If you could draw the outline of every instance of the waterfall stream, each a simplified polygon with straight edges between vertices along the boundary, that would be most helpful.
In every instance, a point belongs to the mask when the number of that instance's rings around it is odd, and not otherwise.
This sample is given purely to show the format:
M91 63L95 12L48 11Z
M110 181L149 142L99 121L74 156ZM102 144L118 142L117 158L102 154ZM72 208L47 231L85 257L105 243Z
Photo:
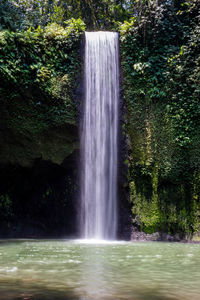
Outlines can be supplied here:
M81 187L81 232L83 238L92 239L116 239L117 227L117 156L118 116L119 94L119 66L118 43L118 34L113 32L85 32L85 95L84 112L81 130L81 160L82 164Z

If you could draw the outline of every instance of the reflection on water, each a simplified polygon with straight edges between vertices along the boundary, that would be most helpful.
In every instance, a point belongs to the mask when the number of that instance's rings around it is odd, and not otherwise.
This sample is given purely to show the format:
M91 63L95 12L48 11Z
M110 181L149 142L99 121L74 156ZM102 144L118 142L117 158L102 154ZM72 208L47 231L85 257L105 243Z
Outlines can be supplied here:
M200 245L193 244L163 243L128 243L124 242L120 243L88 243L81 241L64 241L56 240L52 241L44 240L39 241L31 240L8 240L0 242L0 300L7 300L88 300L92 299L97 300L125 299L130 300L200 300L200 274L199 270L200 262Z

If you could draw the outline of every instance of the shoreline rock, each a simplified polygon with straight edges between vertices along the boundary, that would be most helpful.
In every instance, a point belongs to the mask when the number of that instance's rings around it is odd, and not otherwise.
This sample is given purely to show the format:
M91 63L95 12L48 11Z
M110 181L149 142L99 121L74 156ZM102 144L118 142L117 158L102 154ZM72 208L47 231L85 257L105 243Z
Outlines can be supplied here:
M147 241L151 242L154 241L159 242L157 241L164 242L173 242L192 243L200 243L200 232L197 232L196 234L188 236L187 235L183 235L183 233L177 233L173 235L165 232L155 232L151 234L146 233L141 231L139 231L134 227L133 226L131 233L130 241L135 242L135 241L139 242L138 241L142 242L142 241L146 242Z

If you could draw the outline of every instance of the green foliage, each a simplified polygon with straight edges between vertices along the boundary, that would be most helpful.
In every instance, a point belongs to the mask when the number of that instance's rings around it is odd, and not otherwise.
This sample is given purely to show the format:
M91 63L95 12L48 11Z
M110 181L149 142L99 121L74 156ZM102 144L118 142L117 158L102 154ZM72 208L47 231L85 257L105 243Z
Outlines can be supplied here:
M80 20L71 19L67 23L65 27L54 23L44 28L38 27L36 29L30 28L24 32L18 32L0 31L0 64L1 94L0 98L2 110L2 120L11 128L15 128L21 132L25 130L35 133L54 125L67 123L75 124L75 120L76 112L73 100L73 95L77 82L77 75L80 71L81 66L80 59L80 37L84 29L84 23ZM11 115L11 119L8 123L7 117Z
M84 21L88 29L114 29L118 23L124 21L133 15L133 13L137 13L137 8L135 12L135 5L139 8L138 1L116 0L98 0L100 1L92 0L50 0L2 0L0 4L0 28L15 30L26 30L31 26L35 27L39 26L44 27L49 24L54 23L64 25L66 20L73 18L77 19L80 18Z
M160 230L168 232L195 232L199 226L199 218L197 214L199 203L199 196L194 196L194 184L196 176L199 172L200 125L199 118L200 109L199 102L199 85L200 75L199 40L200 36L199 21L199 11L200 5L198 1L184 1L167 3L163 1L157 4L153 1L138 1L140 6L135 8L138 12L134 17L122 24L119 24L121 46L124 91L127 108L127 121L126 129L130 137L129 164L129 171L128 180L130 184L131 198L135 223L148 233Z
M67 25L65 28L60 25L56 23L52 23L48 25L45 29L45 32L44 37L48 39L54 38L59 40L69 38L67 37L73 34L75 35L79 35L79 33L84 31L85 30L85 26L84 22L80 19L75 19L73 18L65 22L65 25Z

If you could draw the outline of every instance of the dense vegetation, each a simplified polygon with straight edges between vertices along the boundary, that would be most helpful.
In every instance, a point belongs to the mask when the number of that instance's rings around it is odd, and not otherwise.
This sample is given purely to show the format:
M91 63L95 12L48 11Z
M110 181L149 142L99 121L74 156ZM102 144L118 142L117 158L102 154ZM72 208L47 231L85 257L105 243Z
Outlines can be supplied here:
M1 31L0 36L0 59L1 99L4 103L3 107L10 109L11 101L13 106L13 115L9 125L15 127L19 130L27 129L33 132L39 131L49 126L48 121L52 125L65 122L75 124L75 106L72 100L72 96L75 86L76 75L80 70L80 34L84 29L84 25L82 21L72 19L66 23L65 28L60 25L54 23L42 28L39 26L35 29L30 28L24 32L11 32L7 30ZM20 103L19 98L27 98L26 103ZM24 114L19 117L18 109L23 110ZM34 119L30 125L30 118ZM25 117L28 112L29 118ZM37 117L37 124L34 122ZM29 99L28 107L26 106Z
M143 7L143 15L139 18L133 17L129 22L125 22L121 27L121 41L122 63L124 74L124 90L127 107L127 129L130 139L129 164L129 176L131 195L133 206L132 210L135 217L134 223L149 233L160 231L172 233L182 232L191 233L200 230L199 192L200 184L199 170L200 126L199 118L200 108L199 104L200 92L199 87L200 73L199 40L200 36L199 17L199 4L194 1L190 3L184 3L177 7L168 4L157 6L153 1Z
M10 168L16 166L32 168L38 158L60 165L77 147L77 106L74 101L78 77L80 80L81 62L81 37L84 30L116 30L120 32L120 41L123 89L124 97L127 109L123 129L129 140L128 158L124 161L128 166L128 181L134 226L148 233L159 231L192 235L200 230L200 148L199 96L200 70L199 44L200 32L199 22L200 16L200 5L198 0L137 0L133 1L123 0L86 0L82 1L60 0L2 0L0 4L0 87L1 114L0 137L2 148L0 155L1 168ZM10 222L14 217L17 221L16 190L13 186L14 178L9 183L2 182L0 201L1 219L10 226ZM46 200L46 206L50 203L45 193L49 195L53 188L49 188L49 183L43 181L44 187L36 198ZM37 202L32 203L25 190L22 196L29 201L29 206L35 207ZM19 204L20 192L17 196Z

